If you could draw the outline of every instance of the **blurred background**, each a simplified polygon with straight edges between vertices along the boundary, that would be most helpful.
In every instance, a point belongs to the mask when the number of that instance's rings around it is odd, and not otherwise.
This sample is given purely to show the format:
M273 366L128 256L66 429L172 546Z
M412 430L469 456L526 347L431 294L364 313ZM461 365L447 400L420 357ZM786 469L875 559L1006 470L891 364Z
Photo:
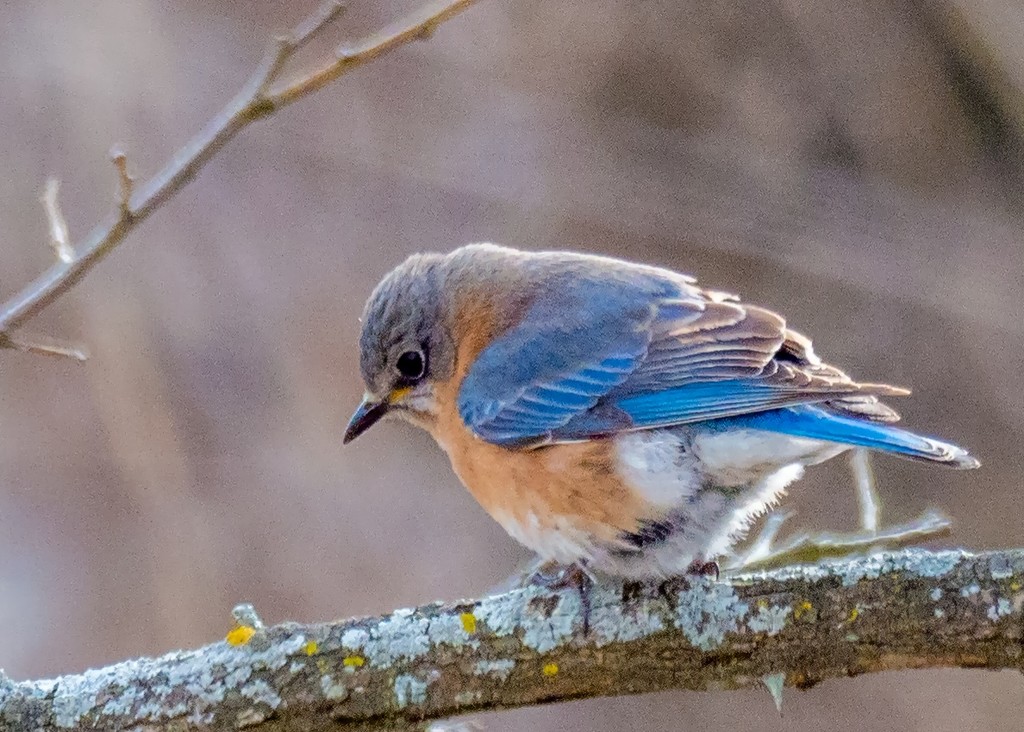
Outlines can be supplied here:
M1024 15L1008 0L820 3L796 0L741 3L487 0L440 29L435 36L361 70L242 134L185 190L28 330L76 339L93 353L86 365L0 352L0 666L17 679L58 674L217 640L229 629L232 605L251 599L267 621L331 619L483 593L526 557L464 492L428 436L402 424L387 424L342 450L342 427L362 392L356 361L357 317L374 282L409 253L486 239L531 249L570 248L619 255L671 267L784 312L793 325L816 339L819 353L862 379L909 385L916 394L897 404L909 425L970 446L985 462L982 471L958 473L882 457L874 462L888 523L940 507L956 520L949 544L981 549L1024 544L1020 520L1024 395L1022 198ZM0 6L0 223L0 295L11 295L51 262L40 192L48 175L61 177L63 209L75 240L111 209L116 181L106 151L120 142L139 178L148 177L242 85L274 30L289 27L316 3L261 0L36 0ZM1013 672L928 671L827 682L806 693L788 692L782 720L765 692L685 693L590 701L480 717L489 730L966 730L1018 730L1024 710L1024 678ZM843 460L811 470L788 504L799 512L791 528L846 529L856 526L854 494ZM416 7L416 1L355 0L338 36L355 37Z

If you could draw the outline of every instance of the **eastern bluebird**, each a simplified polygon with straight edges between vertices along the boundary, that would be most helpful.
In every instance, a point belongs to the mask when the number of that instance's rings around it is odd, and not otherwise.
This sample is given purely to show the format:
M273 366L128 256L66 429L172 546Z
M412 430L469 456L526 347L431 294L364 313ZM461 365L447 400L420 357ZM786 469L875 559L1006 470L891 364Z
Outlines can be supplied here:
M856 446L959 468L976 468L980 463L960 447L892 426L900 416L878 399L910 393L885 384L859 383L817 357L808 338L789 328L782 316L719 291L700 289L693 278L667 270L599 256L565 252L529 253L488 244L474 244L450 252L413 255L386 276L368 300L362 319L360 367L368 392L346 428L345 443L360 435L386 414L400 416L428 431L446 452L457 475L480 504L510 535L548 561L633 580L676 577L726 553L806 469Z

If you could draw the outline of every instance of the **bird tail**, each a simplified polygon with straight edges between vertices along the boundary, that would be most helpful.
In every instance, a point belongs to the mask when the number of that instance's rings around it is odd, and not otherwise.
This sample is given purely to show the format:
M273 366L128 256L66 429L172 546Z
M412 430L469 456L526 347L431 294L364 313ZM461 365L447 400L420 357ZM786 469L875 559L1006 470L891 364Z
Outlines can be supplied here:
M892 453L907 458L940 464L960 469L972 469L980 466L980 462L961 447L930 437L920 435L886 424L875 423L834 413L823 407L814 405L801 405L747 415L733 419L743 422L745 426L784 434L845 444Z

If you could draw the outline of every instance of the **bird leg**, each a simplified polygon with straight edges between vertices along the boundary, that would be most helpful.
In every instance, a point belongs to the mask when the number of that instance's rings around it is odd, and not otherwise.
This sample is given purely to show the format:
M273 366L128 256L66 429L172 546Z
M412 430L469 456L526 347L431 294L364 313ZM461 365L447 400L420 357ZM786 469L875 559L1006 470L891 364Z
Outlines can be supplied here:
M667 578L657 586L658 595L665 599L670 605L674 602L673 596L678 597L680 592L691 589L693 578L703 579L711 576L716 583L720 575L720 570L718 562L697 557L690 564L684 572L678 576Z
M529 578L529 583L537 586L555 590L569 588L573 588L578 591L581 603L583 631L584 636L589 635L591 607L591 592L596 580L581 561L568 565L560 565L554 562L546 562L536 569Z

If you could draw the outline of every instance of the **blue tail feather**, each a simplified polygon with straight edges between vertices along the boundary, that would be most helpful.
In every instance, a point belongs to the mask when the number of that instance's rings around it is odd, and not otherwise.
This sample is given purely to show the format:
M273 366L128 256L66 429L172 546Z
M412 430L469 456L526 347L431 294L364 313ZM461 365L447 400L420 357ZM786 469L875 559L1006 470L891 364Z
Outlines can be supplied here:
M729 426L750 428L833 442L893 453L904 457L943 464L962 469L976 468L981 464L964 449L950 443L913 433L888 424L882 424L837 414L819 405L801 405L719 420Z

